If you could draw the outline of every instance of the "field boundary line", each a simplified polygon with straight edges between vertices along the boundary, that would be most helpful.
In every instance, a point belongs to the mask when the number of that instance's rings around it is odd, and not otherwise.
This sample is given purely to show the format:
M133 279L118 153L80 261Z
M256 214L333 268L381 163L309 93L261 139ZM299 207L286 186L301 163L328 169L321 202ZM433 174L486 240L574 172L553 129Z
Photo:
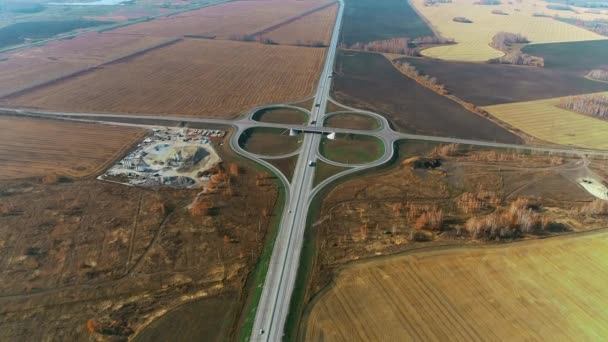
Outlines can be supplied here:
M105 171L110 168L114 163L120 159L130 151L134 149L149 133L148 129L143 129L142 133L135 139L130 143L125 144L118 150L114 154L108 161L100 165L97 169L93 171L88 175L84 177L78 177L81 179L96 179L99 174ZM41 118L33 116L31 117L37 118ZM94 122L90 124L95 124Z
M591 81L603 83L607 83L608 85L608 81L605 81L592 78L586 75L585 74L584 78L589 80Z
M249 35L254 37L269 33L281 27L289 24L305 17L311 14L315 13L324 9L332 6L339 2L336 0L327 3L323 5L313 8L301 13L282 20L278 22L272 24L271 25L254 32Z
M1 100L18 97L30 92L38 90L65 81L69 79L78 77L88 73L93 72L103 67L129 60L129 59L138 57L156 49L167 47L183 40L183 38L171 38L157 44L137 51L131 52L126 55L120 56L93 66L88 67L51 80L41 82L0 96Z
M149 128L138 125L126 125L108 122L107 125L119 127L130 127L139 129L141 131L129 141L118 147L115 150L104 162L99 163L99 165L83 175L76 175L73 173L54 173L58 176L62 176L75 179L86 180L98 179L99 174L103 173L137 145L149 134ZM64 121L91 125L92 126L106 124L101 122L79 119L66 118L55 116L36 115L24 114L24 115L13 113L4 112L0 111L0 117L7 117L28 120L33 120L57 122ZM13 179L15 180L32 178L28 176ZM41 176L34 176L34 178L38 178ZM113 182L108 180L103 181Z
M409 5L412 9L418 16L429 28L437 38L441 39L445 39L445 38L431 22L419 11L418 10L411 0L407 0L407 1Z
M465 101L453 94L443 94L407 74L400 70L395 64L391 58L383 53L367 51L359 51L357 52L375 53L384 56L392 66L395 69L401 74L411 79L421 86L434 92L439 95L444 97L458 104L466 110L472 113L490 121L522 139L523 142L527 144L534 145L535 142L539 142L543 145L552 146L556 146L555 144L536 138L508 124L497 118L483 108L471 103ZM467 104L474 107L476 109L482 110L484 112L477 112L476 110L472 110ZM404 56L404 58L408 58L410 56Z

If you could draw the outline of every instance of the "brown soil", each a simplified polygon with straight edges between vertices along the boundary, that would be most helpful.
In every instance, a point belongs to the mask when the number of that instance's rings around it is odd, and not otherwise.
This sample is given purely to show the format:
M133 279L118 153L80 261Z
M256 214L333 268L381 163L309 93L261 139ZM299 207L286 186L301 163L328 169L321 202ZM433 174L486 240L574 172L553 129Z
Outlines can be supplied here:
M292 101L313 94L325 53L325 49L289 46L280 46L229 41L186 39L178 43L151 51L141 55L118 62L39 88L18 96L5 98L3 102L7 105L40 108L61 111L135 113L224 118L234 118L244 111L260 105Z
M523 155L502 151L480 150L460 147L457 152L444 156L431 152L438 146L423 142L408 141L399 145L400 157L392 167L341 183L331 190L324 199L313 230L316 254L312 261L311 281L307 290L305 302L328 284L337 268L352 261L382 255L388 255L427 246L493 243L483 239L475 240L463 229L468 218L488 215L523 196L537 204L540 211L550 222L546 230L503 239L502 242L555 235L568 231L576 232L605 227L607 219L600 216L580 216L575 210L595 199L580 187L563 176L562 172L573 160L535 155ZM440 230L417 229L417 216L413 210L435 205L443 214L443 224ZM484 191L494 195L498 202L466 212L458 202L465 192L480 193ZM427 160L440 160L441 166L437 168L415 168L416 155L427 156Z
M584 78L585 73L566 69L561 69L492 64L461 62L453 62L430 59L412 58L404 58L403 60L412 65L423 74L436 78L438 83L443 84L449 92L465 101L481 106L515 102L519 102L579 94L598 92L608 90L608 85L604 83L591 81Z
M2 163L0 170L0 180L19 179L34 177L59 177L80 178L99 173L141 140L147 133L145 129L97 124L19 117L0 115L0 159Z
M227 176L227 169L216 168L212 186L206 186L205 191L161 189L150 190L93 180L84 180L48 185L33 181L5 181L0 184L0 255L3 271L0 278L0 340L123 340L137 332L158 317L187 302L203 298L214 298L241 303L245 281L256 263L263 246L272 212L275 208L278 192L274 182L262 176L249 163L239 162L239 174ZM207 336L226 336L232 334L235 327L228 323L221 328L207 324L220 315L202 303L195 315L184 312L176 314L196 331L189 331L184 327L163 333L186 337L201 333ZM223 146L216 146L226 165L237 161ZM196 211L188 209L196 199L209 210ZM237 322L238 310L230 309L228 321Z
M513 143L520 143L521 139L507 130L481 116L467 110L459 104L424 87L401 73L381 54L346 51L341 51L338 56L337 69L333 91L333 97L340 102L350 106L373 111L387 116L398 130L413 133Z
M369 116L360 114L352 113L345 113L343 114L339 114L333 115L326 119L325 126L339 128L351 129L364 130L374 130L379 128L379 124L377 120Z

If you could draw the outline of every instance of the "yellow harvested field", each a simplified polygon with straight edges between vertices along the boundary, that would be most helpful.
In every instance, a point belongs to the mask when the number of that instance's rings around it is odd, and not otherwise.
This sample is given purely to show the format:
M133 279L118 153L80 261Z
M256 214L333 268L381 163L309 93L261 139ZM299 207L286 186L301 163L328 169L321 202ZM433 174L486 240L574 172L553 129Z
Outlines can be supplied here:
M338 8L337 4L307 15L292 22L286 25L281 26L274 30L263 35L264 38L270 39L280 44L306 44L318 42L328 45L330 40Z
M543 1L519 2L511 2L503 1L503 4L494 6L474 5L475 0L452 0L454 2L425 7L424 0L411 0L411 2L441 36L455 39L457 44L430 48L422 51L422 55L440 59L466 61L485 61L492 58L501 57L503 53L489 46L495 34L501 31L525 35L533 43L548 43L605 39L607 38L587 30L547 17L533 17L534 13L544 13L552 16L556 14L562 17L574 17L583 19L606 18L601 14L585 13L585 9L580 9L579 12L550 10L546 8L547 3ZM473 23L461 23L452 21L454 17L464 17L473 21ZM500 15L492 14L492 10L502 10L510 15Z
M256 106L265 104L296 101L313 94L326 49L202 39L187 39L170 46L160 48L125 61L108 65L101 69L5 100L7 105L66 111L131 113L181 115L216 118L234 118L239 114Z
M314 304L308 317L304 341L575 341L604 340L608 333L608 242L608 232L599 234L531 241L502 247L445 249L401 255L351 266L339 273L335 282Z
M65 121L16 117L0 115L0 165L0 180L15 179L49 176L84 177L98 173L105 169L115 160L121 157L131 147L145 136L146 131L137 128Z
M557 107L560 98L549 99L488 106L482 108L492 115L502 121L532 136L545 141L558 144L594 149L608 150L608 121L602 120ZM608 91L600 94L608 95Z

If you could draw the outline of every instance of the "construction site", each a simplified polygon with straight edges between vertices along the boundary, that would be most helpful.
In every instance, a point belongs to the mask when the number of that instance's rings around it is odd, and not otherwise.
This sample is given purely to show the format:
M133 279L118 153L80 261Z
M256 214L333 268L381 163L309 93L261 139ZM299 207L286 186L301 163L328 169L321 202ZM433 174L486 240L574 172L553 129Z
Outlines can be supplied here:
M213 147L214 142L219 143L227 132L218 130L179 128L153 128L153 134L145 138L137 147L97 179L135 186L151 187L164 186L183 188L198 188L204 185L210 178L209 170L222 161Z

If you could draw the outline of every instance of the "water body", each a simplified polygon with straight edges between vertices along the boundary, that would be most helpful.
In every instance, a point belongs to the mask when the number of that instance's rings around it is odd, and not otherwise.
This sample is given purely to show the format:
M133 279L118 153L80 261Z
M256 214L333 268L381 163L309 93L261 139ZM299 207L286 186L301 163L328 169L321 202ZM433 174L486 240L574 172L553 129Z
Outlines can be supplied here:
M47 4L50 5L54 5L75 6L88 6L95 5L99 6L99 5L103 6L116 5L126 2L131 1L129 0L95 0L97 1L87 2L69 2L65 3L57 2L51 2Z

